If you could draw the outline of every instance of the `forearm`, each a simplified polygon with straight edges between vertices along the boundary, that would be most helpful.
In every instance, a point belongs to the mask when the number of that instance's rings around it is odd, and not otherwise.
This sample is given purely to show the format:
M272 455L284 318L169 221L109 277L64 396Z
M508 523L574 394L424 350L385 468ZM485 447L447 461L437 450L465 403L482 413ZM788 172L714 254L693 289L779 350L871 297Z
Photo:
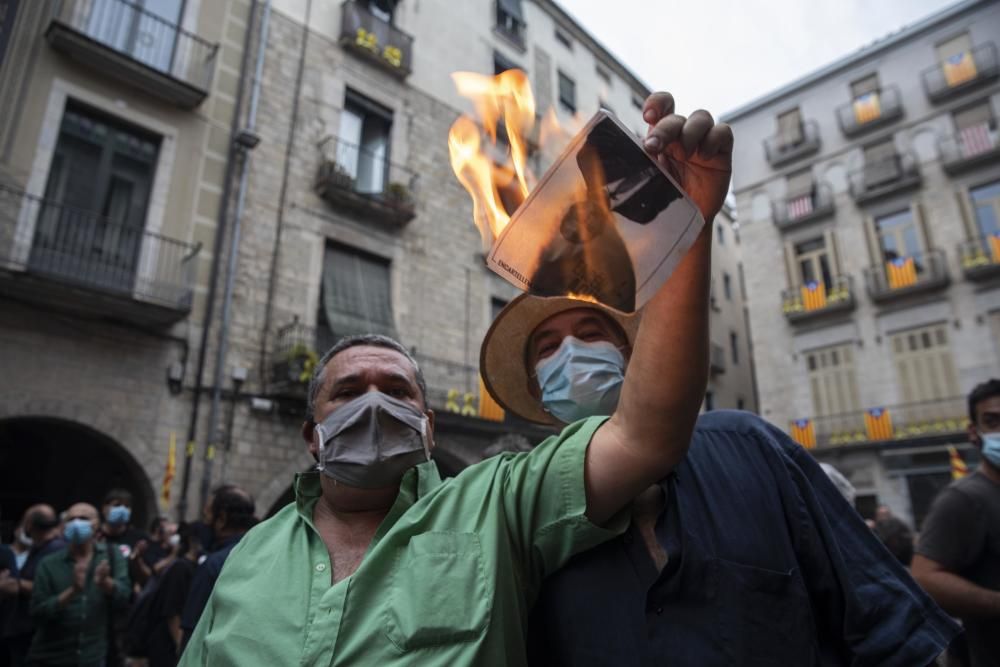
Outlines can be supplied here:
M181 621L179 615L168 617L167 622L167 626L169 634L175 646L178 656L181 652L183 635L183 631L181 627Z
M979 586L956 574L945 571L923 571L916 566L913 573L918 582L945 611L960 618L1000 618L1000 592Z
M72 600L79 592L71 586L57 594L41 596L33 596L30 611L31 617L40 620L49 619L67 607Z

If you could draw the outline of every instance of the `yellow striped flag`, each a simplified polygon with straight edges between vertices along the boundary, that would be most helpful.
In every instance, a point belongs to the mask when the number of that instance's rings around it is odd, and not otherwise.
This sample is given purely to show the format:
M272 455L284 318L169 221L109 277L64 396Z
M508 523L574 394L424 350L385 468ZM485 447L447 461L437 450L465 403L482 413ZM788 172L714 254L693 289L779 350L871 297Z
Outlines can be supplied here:
M825 286L822 281L809 281L806 285L801 287L802 302L806 311L818 310L826 307L827 303Z
M966 51L949 56L942 65L946 82L949 87L953 87L961 84L973 79L977 76L977 68L971 52Z
M161 496L161 503L164 509L169 509L172 482L174 478L176 470L176 434L171 431L169 441L167 462L162 483Z
M478 416L485 420L500 422L504 421L505 416L505 412L489 393L486 388L482 377L480 377L479 384L479 401Z
M853 108L855 119L858 124L864 124L880 118L881 114L879 94L876 90L862 95L856 98L853 103Z
M915 264L912 257L898 257L891 260L886 263L886 269L889 286L892 289L897 289L913 285L917 282L917 276Z
M790 434L793 440L808 450L816 447L815 427L810 419L798 419L792 421L790 425Z
M968 473L968 469L966 464L955 447L951 445L948 446L951 476L954 481L965 477Z
M864 416L864 422L867 436L869 440L887 440L892 438L894 432L890 414L888 410L884 408L872 408L866 410Z
M995 232L988 237L988 241L990 249L990 252L993 263L1000 264L1000 232Z

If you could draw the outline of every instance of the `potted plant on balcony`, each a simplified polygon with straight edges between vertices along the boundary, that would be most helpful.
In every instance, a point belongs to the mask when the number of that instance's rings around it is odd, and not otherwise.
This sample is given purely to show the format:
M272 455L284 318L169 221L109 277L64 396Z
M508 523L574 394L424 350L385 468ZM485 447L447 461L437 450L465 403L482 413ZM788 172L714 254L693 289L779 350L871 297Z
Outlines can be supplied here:
M326 160L321 163L317 176L316 183L316 190L322 195L329 190L334 188L344 190L355 190L355 178L343 165L333 160Z
M275 382L281 386L292 389L297 393L301 393L305 391L312 377L319 359L315 351L303 343L296 343L283 355L275 362L274 373Z
M400 182L390 182L386 188L385 195L386 202L392 207L404 215L412 216L414 212L415 207L411 192L407 185Z

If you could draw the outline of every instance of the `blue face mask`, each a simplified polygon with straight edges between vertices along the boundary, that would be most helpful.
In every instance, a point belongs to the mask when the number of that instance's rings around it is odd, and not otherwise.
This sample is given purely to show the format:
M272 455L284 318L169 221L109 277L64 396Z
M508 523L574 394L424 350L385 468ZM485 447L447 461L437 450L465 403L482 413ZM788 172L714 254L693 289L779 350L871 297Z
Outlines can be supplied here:
M79 518L70 521L65 525L63 533L64 539L71 544L78 545L87 542L93 535L93 528L91 522L85 519Z
M981 453L986 459L996 467L1000 468L1000 432L992 433L979 433L982 443Z
M116 525L125 524L129 522L131 514L129 507L122 505L111 507L108 513L107 520L109 524Z
M591 416L612 414L617 406L624 377L625 360L621 352L612 343L605 341L585 342L570 336L564 339L555 353L537 363L535 369L542 394L541 399L544 409L557 419L567 424Z

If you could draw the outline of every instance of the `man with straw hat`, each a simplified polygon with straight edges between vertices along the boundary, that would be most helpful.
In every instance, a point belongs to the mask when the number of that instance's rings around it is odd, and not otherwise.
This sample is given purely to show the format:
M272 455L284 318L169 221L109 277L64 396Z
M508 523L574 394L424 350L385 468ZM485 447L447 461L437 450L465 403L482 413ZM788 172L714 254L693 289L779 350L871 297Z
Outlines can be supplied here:
M631 508L631 525L624 534L577 556L545 582L529 626L529 662L539 665L602 665L843 664L928 665L946 648L958 629L884 548L811 456L783 433L750 413L720 410L700 417L687 456L668 474L637 497ZM487 388L501 406L520 417L555 427L617 410L627 377L639 360L633 355L640 319L598 304L566 298L542 298L524 295L512 301L493 322L481 349L481 367ZM667 369L650 382L670 386L682 382ZM690 387L700 397L703 386Z

